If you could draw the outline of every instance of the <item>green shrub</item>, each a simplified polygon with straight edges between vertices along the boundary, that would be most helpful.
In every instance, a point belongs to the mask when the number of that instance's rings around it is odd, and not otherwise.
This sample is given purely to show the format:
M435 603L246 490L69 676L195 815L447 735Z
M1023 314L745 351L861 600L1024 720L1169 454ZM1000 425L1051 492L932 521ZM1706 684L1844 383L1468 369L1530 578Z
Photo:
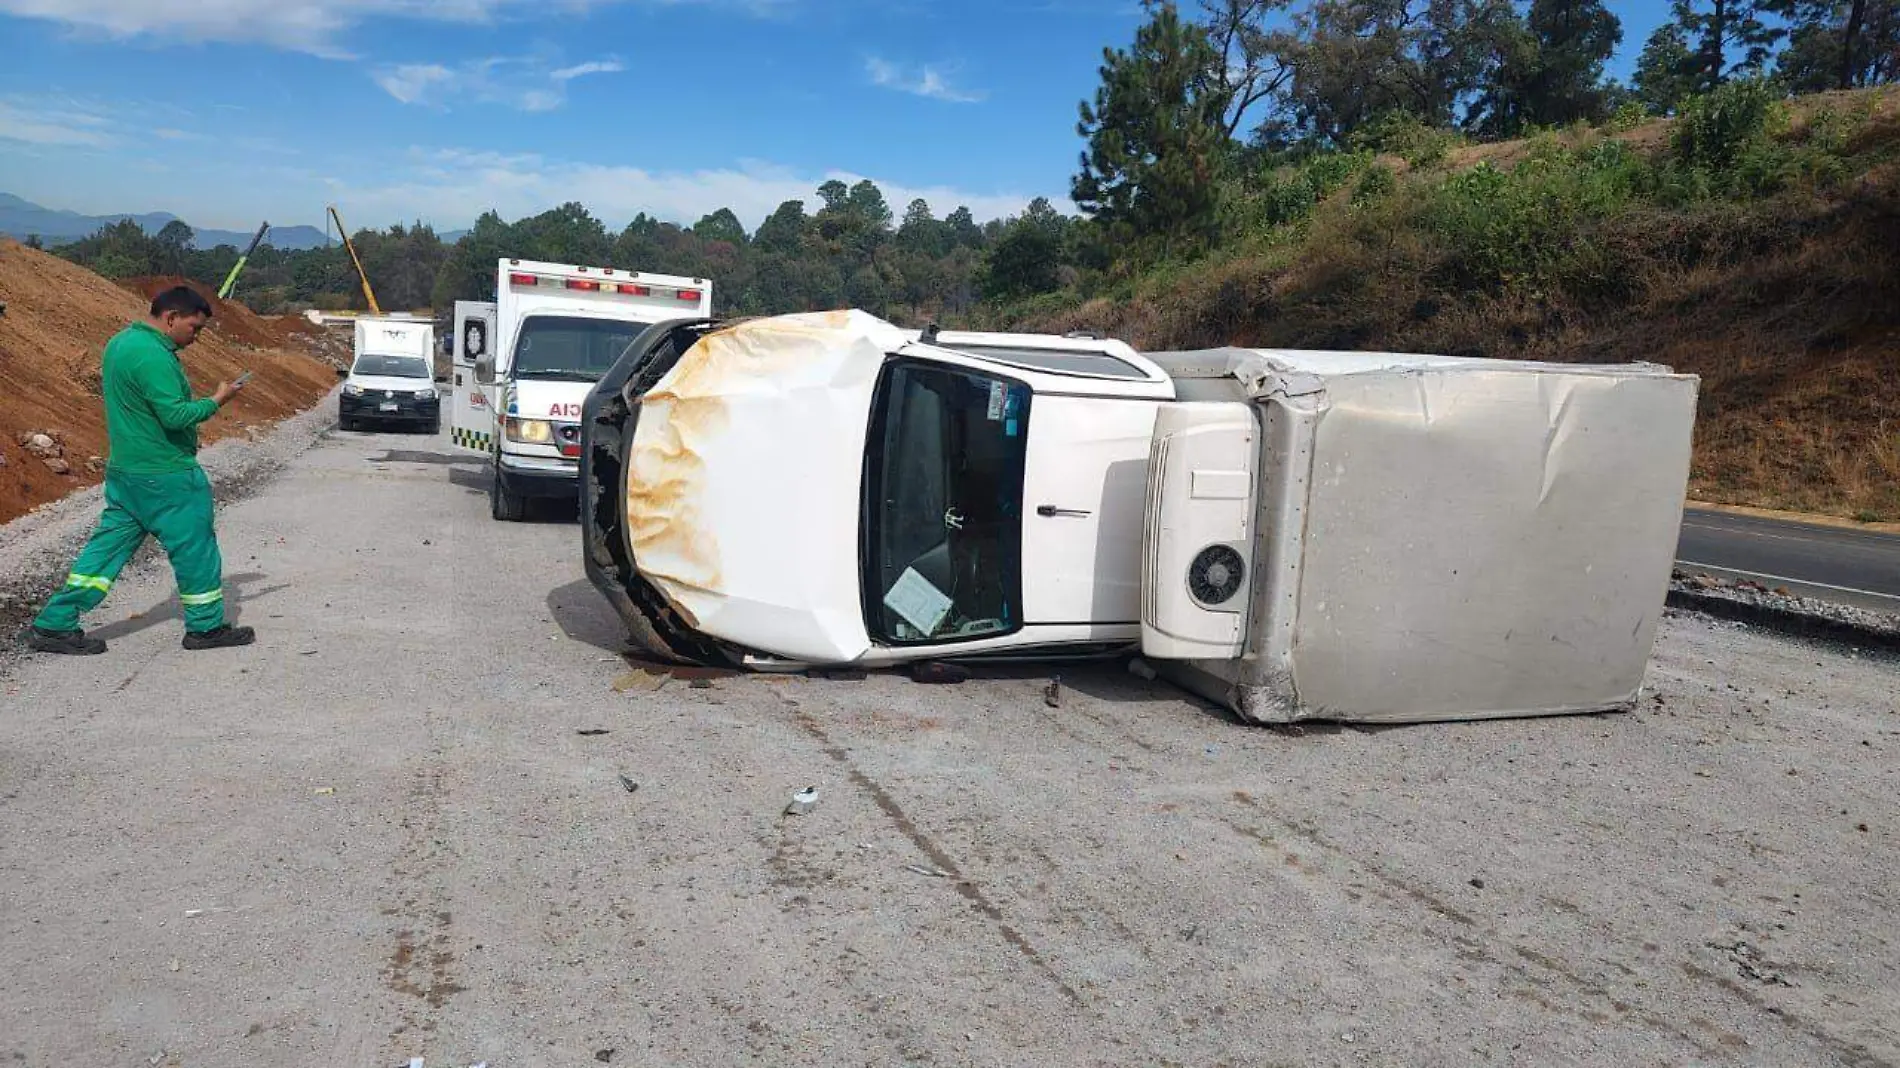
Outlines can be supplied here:
M1652 117L1644 106L1639 102L1632 100L1625 102L1616 108L1606 122L1606 128L1614 132L1626 132L1632 130L1646 122Z
M1681 107L1675 135L1675 147L1678 157L1687 164L1719 171L1731 165L1764 140L1785 117L1772 84L1760 78L1728 82L1709 93L1692 98Z
M1384 166L1375 164L1367 169L1361 176L1354 189L1351 198L1353 204L1360 205L1375 202L1391 195L1397 189L1397 180L1392 170Z

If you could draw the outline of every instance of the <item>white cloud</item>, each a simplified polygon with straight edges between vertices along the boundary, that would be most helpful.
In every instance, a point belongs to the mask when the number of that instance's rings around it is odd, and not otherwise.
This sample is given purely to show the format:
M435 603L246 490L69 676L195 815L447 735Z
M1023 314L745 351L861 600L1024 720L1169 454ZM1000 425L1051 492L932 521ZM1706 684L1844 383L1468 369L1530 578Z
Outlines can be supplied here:
M690 171L654 171L636 167L563 160L534 155L416 148L389 181L328 179L329 193L350 203L353 221L427 219L442 227L464 226L491 208L510 220L544 211L567 201L578 201L616 229L640 212L688 225L722 207L730 207L749 228L754 228L784 200L803 200L810 212L819 206L817 187L833 178L852 185L867 176L841 171L813 173L756 161L743 161L737 166ZM898 215L912 199L926 199L939 219L959 206L968 206L979 220L1020 214L1032 196L1012 193L979 193L939 186L916 187L872 178ZM385 167L374 173L385 178L392 173ZM1065 200L1057 200L1058 209L1071 210Z
M0 0L0 14L54 21L83 32L121 39L147 37L166 41L256 43L333 58L350 56L342 41L348 31L368 21L386 17L442 23L489 23L515 17L533 18L545 14L549 5L538 0ZM778 14L788 0L646 0L661 3L693 2L741 10L762 17ZM581 9L629 0L566 0L563 6Z
M950 69L937 65L925 64L912 70L878 57L866 59L866 71L873 84L877 86L928 98L957 103L975 103L984 99L983 94L967 92L954 88L949 81Z
M594 61L552 71L549 76L552 80L563 83L577 78L595 74L616 73L625 71L625 66L617 61Z
M447 68L437 64L407 64L386 68L372 76L377 84L398 101L408 104L423 102L435 87L446 85L455 79L455 75Z
M47 146L80 147L105 147L115 141L108 119L71 102L36 101L28 98L0 99L0 140Z
M401 103L442 109L461 100L499 104L530 112L555 111L565 103L568 84L580 77L617 72L626 69L618 60L593 61L554 70L544 57L495 57L466 61L451 68L438 63L402 64L382 67L371 74L374 82Z

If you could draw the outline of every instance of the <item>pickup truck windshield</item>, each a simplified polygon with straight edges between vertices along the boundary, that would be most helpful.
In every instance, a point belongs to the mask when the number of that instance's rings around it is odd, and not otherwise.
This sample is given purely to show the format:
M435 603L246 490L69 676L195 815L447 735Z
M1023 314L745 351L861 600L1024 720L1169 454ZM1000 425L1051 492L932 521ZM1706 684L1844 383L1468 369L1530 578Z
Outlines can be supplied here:
M515 342L513 372L516 378L539 378L597 380L607 371L648 324L622 320L608 320L561 316L530 316L524 320Z
M368 376L412 378L426 379L431 377L430 366L422 358L406 356L366 354L357 359L353 368L353 374Z
M876 640L893 645L970 640L1005 635L1020 628L1022 502L1030 392L1025 384L942 365L898 363L885 375L874 403L867 454L864 507L864 595L867 629Z

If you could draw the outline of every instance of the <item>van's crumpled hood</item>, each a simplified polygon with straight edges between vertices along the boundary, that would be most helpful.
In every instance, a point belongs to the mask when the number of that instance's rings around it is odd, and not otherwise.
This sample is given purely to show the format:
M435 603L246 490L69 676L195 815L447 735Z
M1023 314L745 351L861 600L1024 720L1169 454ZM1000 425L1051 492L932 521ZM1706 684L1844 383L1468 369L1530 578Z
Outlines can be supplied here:
M858 533L862 471L871 402L880 367L909 340L889 324L856 310L757 319L705 336L642 398L627 464L627 545L637 568L694 628L711 637L784 658L813 664L855 661L871 648L860 602Z

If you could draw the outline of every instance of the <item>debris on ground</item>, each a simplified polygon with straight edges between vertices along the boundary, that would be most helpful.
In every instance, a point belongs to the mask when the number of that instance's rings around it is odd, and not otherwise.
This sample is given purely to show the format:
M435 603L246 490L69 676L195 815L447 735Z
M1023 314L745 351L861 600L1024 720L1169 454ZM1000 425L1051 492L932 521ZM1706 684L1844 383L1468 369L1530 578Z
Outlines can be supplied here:
M612 688L616 693L639 692L653 692L662 689L669 680L668 675L647 670L635 670L622 675L613 682Z
M579 729L575 732L582 737L592 737L605 735L611 732L609 729L597 728L589 728L585 729Z
M633 780L624 774L620 774L618 777L619 782L627 792L632 793L638 791L638 783Z
M1061 707L1062 693L1060 676L1056 676L1044 687L1043 694L1044 702L1048 707L1057 708Z
M1742 977L1766 985L1793 987L1793 983L1772 968L1764 959L1759 948L1745 940L1739 940L1731 944L1708 943L1709 947L1727 952Z
M906 865L904 870L931 878L948 878L948 873L939 869L917 865Z
M810 813L816 806L818 793L816 786L809 786L794 795L784 811L785 815L802 815Z
M1158 673L1154 667L1141 658L1137 657L1131 660L1128 665L1128 672L1146 681L1155 681L1158 677Z
M960 684L969 680L972 676L970 670L962 666L940 661L921 661L912 665L910 674L913 681L922 684Z
M616 1050L611 1047L595 1051L594 1058L601 1063L610 1063L615 1055Z

